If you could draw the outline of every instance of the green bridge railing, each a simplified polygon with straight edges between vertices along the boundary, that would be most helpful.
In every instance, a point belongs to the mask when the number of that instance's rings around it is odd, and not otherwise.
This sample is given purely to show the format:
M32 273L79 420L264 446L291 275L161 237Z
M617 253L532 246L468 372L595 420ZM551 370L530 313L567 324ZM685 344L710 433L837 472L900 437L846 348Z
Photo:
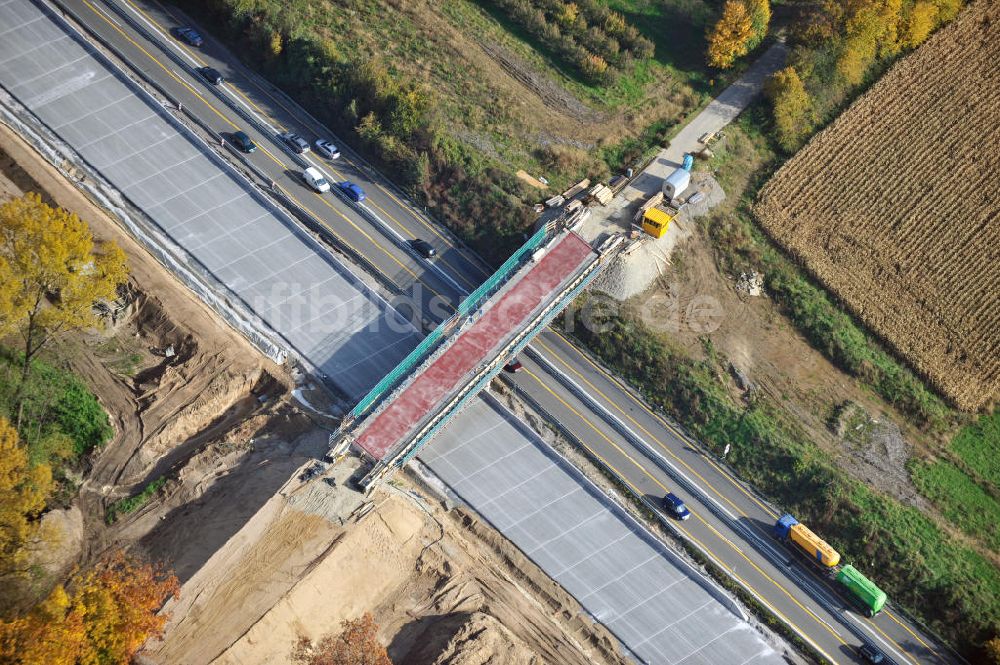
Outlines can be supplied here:
M357 419L363 415L385 395L395 387L429 356L444 338L446 333L461 319L477 311L485 301L501 287L521 265L527 257L539 248L546 240L552 228L549 223L541 228L530 238L488 279L459 303L456 312L436 328L415 347L396 367L382 378L358 403L349 414L350 418Z

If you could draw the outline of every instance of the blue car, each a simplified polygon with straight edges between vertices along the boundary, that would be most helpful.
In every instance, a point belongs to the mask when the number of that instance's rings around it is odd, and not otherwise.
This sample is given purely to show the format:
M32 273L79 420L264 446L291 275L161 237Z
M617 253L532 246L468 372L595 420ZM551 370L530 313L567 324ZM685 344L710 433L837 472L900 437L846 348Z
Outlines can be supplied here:
M672 493L667 493L664 498L663 503L664 507L669 515L674 518L680 520L685 520L689 518L691 514L681 499Z
M203 38L197 31L189 27L178 27L175 32L179 38L188 44L194 47L199 47L203 45Z
M353 202L361 202L366 198L364 192L361 187L354 183L349 181L345 181L337 185Z

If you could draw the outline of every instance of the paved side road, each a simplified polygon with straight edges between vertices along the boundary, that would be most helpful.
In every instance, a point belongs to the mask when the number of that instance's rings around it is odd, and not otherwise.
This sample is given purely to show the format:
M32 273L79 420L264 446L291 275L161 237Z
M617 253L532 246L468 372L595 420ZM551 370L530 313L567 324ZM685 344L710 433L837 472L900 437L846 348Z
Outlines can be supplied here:
M681 165L685 153L698 152L703 146L698 139L706 134L720 131L737 117L761 91L766 80L784 66L788 49L784 43L777 42L768 49L741 77L727 88L681 130L671 142L629 186L634 192L623 192L622 198L630 201L639 196L645 198L659 190L664 178Z

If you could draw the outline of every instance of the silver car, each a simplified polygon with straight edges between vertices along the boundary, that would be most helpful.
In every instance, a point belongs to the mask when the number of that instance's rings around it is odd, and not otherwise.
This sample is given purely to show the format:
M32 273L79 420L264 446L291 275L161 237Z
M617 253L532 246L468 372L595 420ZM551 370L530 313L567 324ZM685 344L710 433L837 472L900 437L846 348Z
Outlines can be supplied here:
M331 142L325 139L320 138L315 140L314 145L317 153L330 160L338 159L340 156L340 152L336 146Z

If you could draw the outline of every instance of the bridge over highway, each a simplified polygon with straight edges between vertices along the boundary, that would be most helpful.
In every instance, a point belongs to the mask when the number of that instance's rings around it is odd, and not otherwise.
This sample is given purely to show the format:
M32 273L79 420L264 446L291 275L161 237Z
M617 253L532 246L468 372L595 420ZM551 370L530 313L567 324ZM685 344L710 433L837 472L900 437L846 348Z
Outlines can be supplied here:
M606 239L598 250L573 231L552 223L542 226L498 271L460 304L456 312L428 336L358 403L331 439L331 447L337 452L352 444L376 463L361 484L367 488L406 462L496 375L505 362L525 347L598 273L603 261L622 240L620 235Z

